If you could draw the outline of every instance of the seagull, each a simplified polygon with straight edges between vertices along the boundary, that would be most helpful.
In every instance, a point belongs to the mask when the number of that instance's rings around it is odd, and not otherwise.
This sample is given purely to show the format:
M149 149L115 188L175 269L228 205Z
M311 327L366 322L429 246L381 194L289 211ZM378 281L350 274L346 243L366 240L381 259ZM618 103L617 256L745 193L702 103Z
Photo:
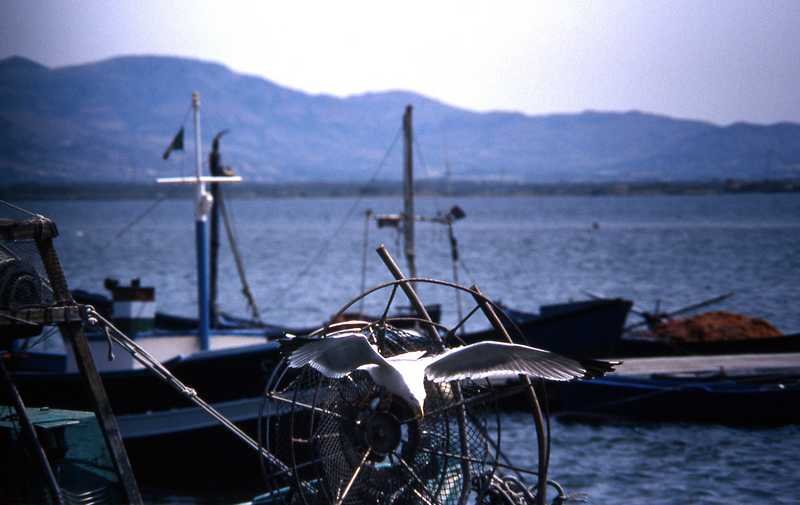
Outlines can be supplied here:
M424 415L425 380L436 383L474 379L480 379L517 374L554 381L566 381L583 378L600 377L620 363L595 360L579 361L548 351L524 345L491 341L484 341L465 346L448 349L434 356L425 351L414 351L384 358L362 333L348 332L338 336L318 339L299 347L289 355L288 365L294 369L308 365L326 377L334 379L342 378L357 370L364 370L369 374L374 383L405 400L419 415Z

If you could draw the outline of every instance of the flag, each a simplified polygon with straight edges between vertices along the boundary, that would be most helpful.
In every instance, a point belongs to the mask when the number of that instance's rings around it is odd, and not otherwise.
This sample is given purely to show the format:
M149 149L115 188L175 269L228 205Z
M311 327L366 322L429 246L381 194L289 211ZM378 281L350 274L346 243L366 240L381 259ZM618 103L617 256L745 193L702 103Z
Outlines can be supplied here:
M164 160L168 159L168 158L173 150L179 150L183 151L184 145L184 129L183 126L175 136L165 151L162 156Z

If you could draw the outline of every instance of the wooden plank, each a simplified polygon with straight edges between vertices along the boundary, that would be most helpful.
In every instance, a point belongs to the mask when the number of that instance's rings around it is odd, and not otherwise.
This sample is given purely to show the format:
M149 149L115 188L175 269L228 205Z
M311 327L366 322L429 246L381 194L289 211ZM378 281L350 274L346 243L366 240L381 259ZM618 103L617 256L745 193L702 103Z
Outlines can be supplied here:
M51 239L59 235L56 225L50 220L42 216L37 216L31 219L24 220L0 219L0 240L8 241L27 240L44 240Z
M35 308L23 308L15 310L0 310L0 326L5 325L14 325L25 324L34 325L55 324L69 322L82 322L81 306L77 305L70 306L39 307Z
M695 356L640 358L625 359L614 373L618 375L638 375L658 373L678 373L723 371L740 373L752 370L763 370L800 369L800 353L778 353L774 354L752 354Z
M94 411L111 454L112 460L125 490L127 502L134 505L143 503L122 439L118 425L102 382L97 370L81 323L61 323L59 327L64 338L71 346L75 355L79 370L86 386L89 390L94 404ZM37 247L48 276L56 301L60 305L70 305L75 303L68 289L67 282L52 240L52 239L37 240Z

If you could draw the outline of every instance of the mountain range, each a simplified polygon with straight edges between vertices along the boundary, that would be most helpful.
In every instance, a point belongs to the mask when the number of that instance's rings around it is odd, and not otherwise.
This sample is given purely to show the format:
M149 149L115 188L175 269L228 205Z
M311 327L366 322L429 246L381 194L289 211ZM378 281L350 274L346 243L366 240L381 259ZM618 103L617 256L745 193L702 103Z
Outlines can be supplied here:
M0 61L0 165L4 183L114 182L145 183L158 176L193 174L193 133L190 99L192 91L200 92L202 136L205 148L216 131L231 130L222 142L223 161L252 182L360 182L368 179L399 180L402 148L398 139L404 105L413 105L417 178L451 177L455 180L522 182L683 181L694 180L797 178L800 174L800 125L794 123L721 125L640 112L589 112L532 116L514 112L473 112L413 93L401 91L378 92L344 97L310 94L278 85L264 78L236 73L219 64L173 57L129 56L53 69L19 56ZM161 155L180 126L186 126L186 149L163 161Z

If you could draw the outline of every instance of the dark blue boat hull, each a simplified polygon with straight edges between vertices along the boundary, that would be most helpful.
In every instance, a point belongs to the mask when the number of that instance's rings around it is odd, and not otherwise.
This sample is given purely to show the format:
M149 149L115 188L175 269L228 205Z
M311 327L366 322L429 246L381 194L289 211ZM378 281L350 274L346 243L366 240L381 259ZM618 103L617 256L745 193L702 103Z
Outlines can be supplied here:
M537 315L506 309L507 314L522 333L521 338L510 323L506 325L513 339L520 343L574 357L591 358L614 356L617 352L627 315L633 303L628 300L620 299L601 299L545 306L541 306L541 313ZM467 342L476 342L486 340L502 340L492 329L467 334L464 338Z
M762 426L792 424L800 422L800 376L794 375L777 376L745 376L734 378L699 379L695 378L684 379L665 376L635 377L612 376L599 379L552 384L548 385L553 403L553 410L563 419L617 419L662 422L695 422L747 426Z

